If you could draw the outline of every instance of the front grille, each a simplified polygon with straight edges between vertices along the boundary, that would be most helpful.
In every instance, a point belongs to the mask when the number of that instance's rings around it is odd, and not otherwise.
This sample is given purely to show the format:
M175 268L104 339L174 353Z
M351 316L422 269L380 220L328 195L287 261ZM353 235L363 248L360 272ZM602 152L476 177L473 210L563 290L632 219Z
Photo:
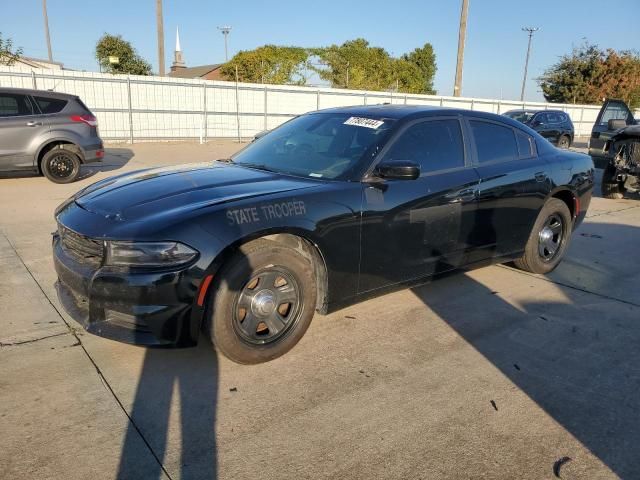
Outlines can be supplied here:
M59 224L58 231L62 247L65 252L81 263L94 266L98 266L102 263L104 252L103 242L99 240L94 239L78 234Z

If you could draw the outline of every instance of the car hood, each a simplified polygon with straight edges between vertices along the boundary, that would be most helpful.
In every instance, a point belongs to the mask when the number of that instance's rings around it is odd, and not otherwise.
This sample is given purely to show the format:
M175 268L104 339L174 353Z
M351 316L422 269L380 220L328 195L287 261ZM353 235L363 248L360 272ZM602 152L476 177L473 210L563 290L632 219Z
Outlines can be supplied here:
M74 200L83 209L110 219L133 221L158 214L168 215L247 198L314 187L318 185L317 181L294 177L221 163L201 164L143 170L106 179L78 192Z

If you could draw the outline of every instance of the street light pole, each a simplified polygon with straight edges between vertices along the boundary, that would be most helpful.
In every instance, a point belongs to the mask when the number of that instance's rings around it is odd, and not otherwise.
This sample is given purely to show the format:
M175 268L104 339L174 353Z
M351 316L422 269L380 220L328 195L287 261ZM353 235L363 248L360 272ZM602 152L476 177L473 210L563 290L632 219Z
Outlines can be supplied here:
M459 31L457 58L456 70L454 88L453 96L457 97L461 96L462 90L463 64L467 21L469 0L463 0L462 4Z
M221 26L223 27L218 27L218 30L220 30L224 36L225 50L225 62L228 62L228 35L230 32L232 28L231 26Z
M522 86L520 101L524 101L524 97L528 68L533 33L540 29L536 27L525 27L521 30L528 32L529 39L528 40L528 46L526 56Z
M47 9L46 0L43 0L43 12L45 32L46 39L48 51L48 58L50 62L53 62L52 51L49 30Z

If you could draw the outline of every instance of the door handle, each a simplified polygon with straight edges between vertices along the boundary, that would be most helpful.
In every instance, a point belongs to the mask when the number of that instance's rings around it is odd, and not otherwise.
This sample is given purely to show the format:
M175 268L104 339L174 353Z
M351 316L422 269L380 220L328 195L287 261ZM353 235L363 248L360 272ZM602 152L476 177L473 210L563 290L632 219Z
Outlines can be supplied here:
M544 172L538 172L536 173L535 174L535 180L538 182L542 182L546 181L548 177L546 173Z
M38 126L42 126L42 122L30 121L26 123L26 126L33 127Z
M450 196L448 195L451 199L449 203L460 203L474 200L478 194L478 190L474 188L468 188L459 191L455 193Z

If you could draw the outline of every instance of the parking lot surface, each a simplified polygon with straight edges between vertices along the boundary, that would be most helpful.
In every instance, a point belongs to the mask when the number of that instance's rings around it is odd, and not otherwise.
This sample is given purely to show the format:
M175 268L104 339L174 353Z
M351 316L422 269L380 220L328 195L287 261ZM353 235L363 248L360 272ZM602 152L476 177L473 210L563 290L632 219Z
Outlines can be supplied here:
M194 349L149 349L121 344L85 333L58 304L50 247L54 207L80 188L106 176L152 166L204 161L228 156L240 145L222 140L207 144L149 144L108 146L105 164L85 169L82 180L70 185L54 185L42 177L0 178L0 471L3 478L127 479L184 478L338 479L543 478L583 479L640 478L640 405L637 394L640 384L640 271L637 252L640 245L640 199L608 200L594 197L586 222L575 232L566 260L550 276L535 276L501 265L454 275L422 287L399 291L315 319L306 335L290 353L267 364L240 367L217 354L203 337Z

